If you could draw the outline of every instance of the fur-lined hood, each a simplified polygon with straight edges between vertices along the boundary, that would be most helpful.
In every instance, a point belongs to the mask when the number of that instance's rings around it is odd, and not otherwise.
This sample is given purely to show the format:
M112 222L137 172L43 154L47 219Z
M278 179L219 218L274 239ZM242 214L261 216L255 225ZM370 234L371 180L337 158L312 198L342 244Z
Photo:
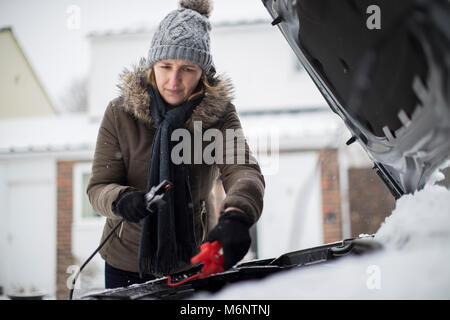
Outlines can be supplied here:
M151 116L149 106L151 102L147 89L146 73L148 69L146 59L142 58L138 64L133 66L131 70L125 69L120 76L118 87L121 91L122 103L124 110L132 115L136 118L153 126L155 125ZM215 76L215 80L217 84L218 89L216 94L206 94L202 101L194 110L192 115L186 123L185 127L192 131L194 121L202 121L202 128L208 128L212 126L228 112L232 111L234 108L231 104L233 97L233 87L229 78L223 76Z

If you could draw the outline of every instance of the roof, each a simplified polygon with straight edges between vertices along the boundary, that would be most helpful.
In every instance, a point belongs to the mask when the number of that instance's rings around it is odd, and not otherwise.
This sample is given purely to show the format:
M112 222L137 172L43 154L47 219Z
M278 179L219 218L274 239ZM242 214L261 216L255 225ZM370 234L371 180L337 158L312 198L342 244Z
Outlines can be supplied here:
M139 26L130 27L119 29L113 29L98 31L94 31L87 34L87 37L94 38L94 37L115 36L127 35L134 34L151 33L156 30L156 26L152 27L148 27L147 25L141 25ZM218 28L231 27L245 26L262 25L270 25L271 20L265 19L255 19L253 20L242 20L230 21L226 20L214 23L212 23L212 29L214 30Z
M89 117L84 114L64 114L66 115L25 118L6 119L0 120L0 155L11 154L41 152L69 151L78 150L90 150L94 148L99 126L99 121L92 121Z

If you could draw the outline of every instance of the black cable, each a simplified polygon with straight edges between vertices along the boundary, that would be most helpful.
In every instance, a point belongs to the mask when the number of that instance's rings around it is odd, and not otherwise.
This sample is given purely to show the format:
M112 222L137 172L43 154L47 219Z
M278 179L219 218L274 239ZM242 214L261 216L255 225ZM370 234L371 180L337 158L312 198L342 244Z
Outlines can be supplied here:
M76 281L81 272L84 268L97 253L104 245L108 240L117 228L124 222L124 218L122 218L110 231L103 241L102 241L98 247L91 255L83 264L80 268L78 272L75 276L72 282L72 286L69 293L69 300L72 300Z

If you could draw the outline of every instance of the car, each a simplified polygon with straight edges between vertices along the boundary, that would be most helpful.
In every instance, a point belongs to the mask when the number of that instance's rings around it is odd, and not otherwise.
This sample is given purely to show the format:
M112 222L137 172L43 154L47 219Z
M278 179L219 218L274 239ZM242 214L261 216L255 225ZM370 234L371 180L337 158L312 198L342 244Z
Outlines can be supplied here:
M277 26L332 110L343 120L352 137L346 144L359 143L373 162L375 170L396 199L423 189L433 174L450 156L450 3L446 0L419 1L413 0L403 1L377 0L369 1L341 0L262 0L263 4L272 18L272 26ZM128 299L136 300L157 299L191 299L201 292L214 293L240 282L255 279L261 279L287 270L313 268L328 262L380 251L384 247L369 234L315 247L281 254L277 257L241 263L228 270L201 278L197 276L203 266L196 266L186 272L123 288L111 289L85 295L80 299L93 300Z

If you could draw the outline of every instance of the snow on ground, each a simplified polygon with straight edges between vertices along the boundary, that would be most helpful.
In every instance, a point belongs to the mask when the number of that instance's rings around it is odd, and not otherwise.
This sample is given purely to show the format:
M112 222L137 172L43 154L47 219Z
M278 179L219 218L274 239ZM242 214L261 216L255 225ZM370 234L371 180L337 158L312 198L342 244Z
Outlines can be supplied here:
M376 233L374 239L383 245L383 250L360 256L348 256L337 260L283 272L264 279L244 282L225 288L216 294L199 294L196 299L223 299L227 300L252 299L404 299L450 299L450 190L433 183L440 174L439 172L425 188L410 195L406 195L397 200L395 208Z

